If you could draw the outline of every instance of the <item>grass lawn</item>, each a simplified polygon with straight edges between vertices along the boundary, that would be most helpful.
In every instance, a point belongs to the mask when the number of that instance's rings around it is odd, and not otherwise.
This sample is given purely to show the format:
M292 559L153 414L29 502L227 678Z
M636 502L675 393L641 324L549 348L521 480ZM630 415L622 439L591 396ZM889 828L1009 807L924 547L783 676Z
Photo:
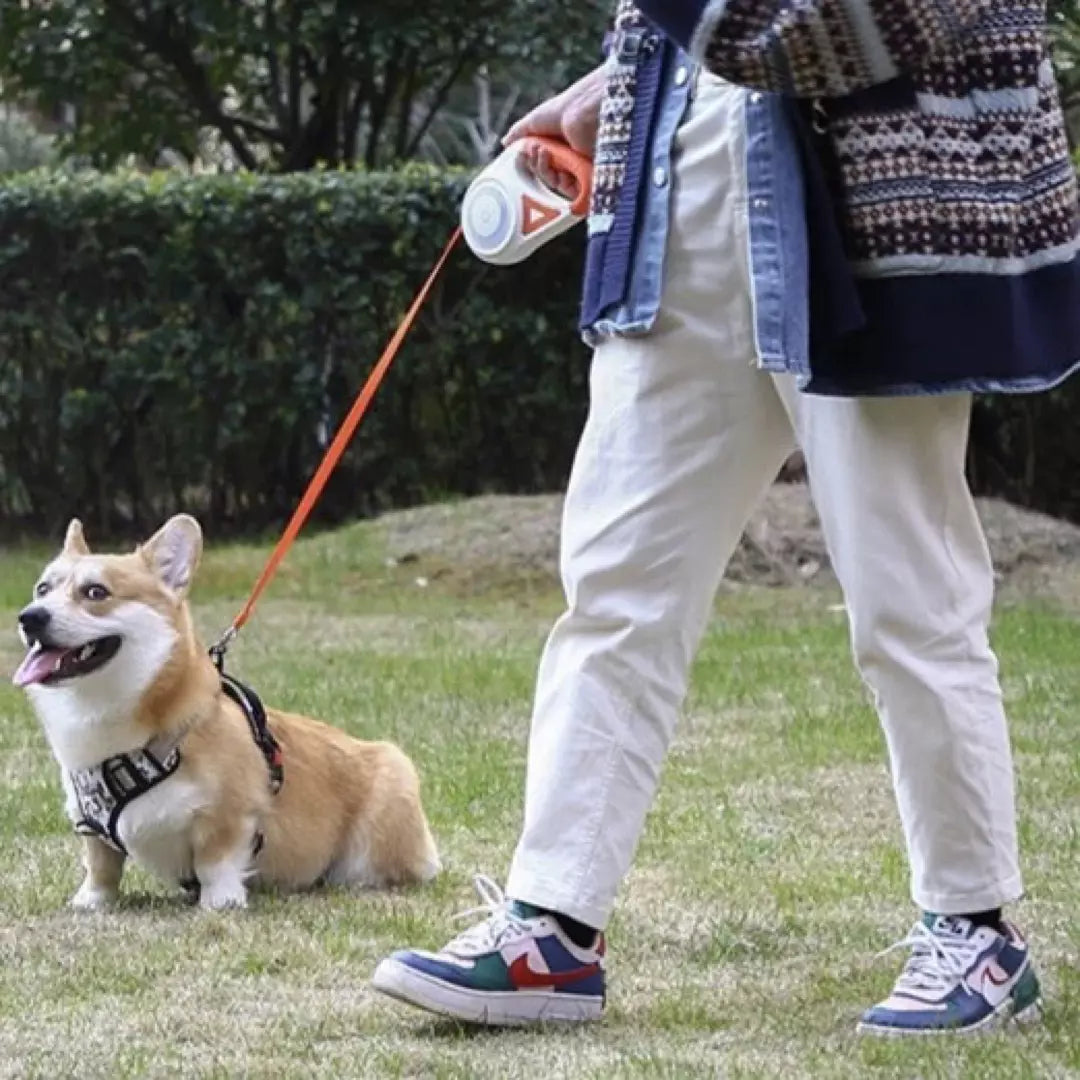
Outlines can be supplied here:
M911 922L905 867L877 723L850 665L838 596L826 590L724 592L698 665L687 713L610 936L610 1002L605 1021L583 1030L481 1034L431 1020L370 994L365 982L380 957L403 943L437 947L457 926L451 916L476 902L469 881L476 870L503 875L519 828L529 705L536 661L560 598L545 581L463 581L426 564L386 566L379 525L364 525L303 541L234 650L231 667L275 704L311 713L362 736L395 739L416 759L447 869L434 886L396 895L330 893L288 898L262 894L245 913L204 915L137 870L127 875L124 906L108 915L77 916L64 906L80 880L76 842L63 817L56 770L26 702L5 680L0 693L0 1076L35 1077L609 1077L1080 1077L1080 750L1075 709L1080 693L1080 626L1070 602L1003 600L996 626L1019 766L1024 856L1029 892L1019 917L1034 940L1048 1001L1044 1025L1023 1035L914 1043L857 1040L852 1029L861 1008L887 991L901 957L874 960ZM227 623L269 548L233 546L211 551L194 592L199 623L208 638ZM41 551L0 555L0 607L12 622L41 562ZM0 667L11 672L20 652L14 634L4 632Z

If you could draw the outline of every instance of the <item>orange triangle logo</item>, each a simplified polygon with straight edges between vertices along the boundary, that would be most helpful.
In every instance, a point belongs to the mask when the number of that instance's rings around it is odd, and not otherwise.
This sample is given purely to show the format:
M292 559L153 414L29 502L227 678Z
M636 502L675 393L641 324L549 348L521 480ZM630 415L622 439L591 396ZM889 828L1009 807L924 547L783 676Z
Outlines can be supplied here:
M522 194L523 223L522 232L526 237L546 225L560 216L559 210L536 200L527 194Z

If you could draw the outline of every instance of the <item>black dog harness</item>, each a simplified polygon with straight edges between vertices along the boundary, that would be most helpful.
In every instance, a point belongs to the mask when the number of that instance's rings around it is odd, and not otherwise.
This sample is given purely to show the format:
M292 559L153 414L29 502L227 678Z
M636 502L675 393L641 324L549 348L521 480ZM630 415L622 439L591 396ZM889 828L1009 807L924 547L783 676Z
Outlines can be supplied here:
M118 832L120 815L129 804L155 787L174 773L182 762L178 739L155 739L141 749L114 756L89 769L69 771L68 775L74 792L80 816L74 827L78 834L96 836L119 853L127 854ZM221 690L240 707L248 723L255 743L267 762L271 792L276 795L283 783L283 764L280 746L269 729L264 707L255 692L229 675L221 673ZM256 834L253 856L262 848L262 834Z

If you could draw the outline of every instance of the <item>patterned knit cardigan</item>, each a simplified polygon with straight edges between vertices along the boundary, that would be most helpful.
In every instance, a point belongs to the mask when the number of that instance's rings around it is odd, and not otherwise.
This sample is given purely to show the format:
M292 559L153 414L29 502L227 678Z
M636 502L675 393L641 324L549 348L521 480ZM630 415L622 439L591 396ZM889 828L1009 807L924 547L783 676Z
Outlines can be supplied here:
M822 135L819 144L828 165L830 194L849 267L859 281L939 275L1014 278L1077 262L1080 228L1077 185L1049 55L1044 0L638 0L620 0L615 16L610 75L597 146L592 232L608 229L616 208L630 143L638 52L658 44L657 28L729 82L801 99ZM1058 293L1080 306L1080 292Z

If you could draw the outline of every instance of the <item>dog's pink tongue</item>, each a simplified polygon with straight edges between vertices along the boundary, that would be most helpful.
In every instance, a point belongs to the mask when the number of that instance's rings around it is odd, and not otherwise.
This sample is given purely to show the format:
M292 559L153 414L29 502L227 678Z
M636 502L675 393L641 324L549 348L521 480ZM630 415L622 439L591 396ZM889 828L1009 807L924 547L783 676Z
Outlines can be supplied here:
M23 687L40 682L53 672L58 661L64 654L64 650L58 649L45 649L33 648L26 656L14 674L12 681L17 687Z

